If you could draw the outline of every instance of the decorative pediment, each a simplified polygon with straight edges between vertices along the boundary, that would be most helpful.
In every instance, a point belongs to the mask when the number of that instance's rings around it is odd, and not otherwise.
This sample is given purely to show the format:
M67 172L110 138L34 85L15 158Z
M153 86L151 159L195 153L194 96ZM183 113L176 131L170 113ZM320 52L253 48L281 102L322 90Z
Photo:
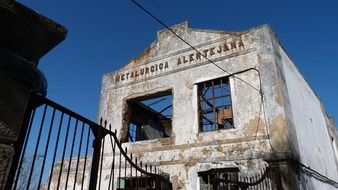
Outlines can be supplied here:
M124 68L125 69L130 68L150 62L180 51L190 48L185 42L180 39L168 29L165 29L157 32L157 39L148 47L136 57L131 60ZM189 28L189 25L187 21L170 27L172 31L173 31L187 42L193 46L197 48L222 38L227 39L240 38L241 32L214 31L216 30L206 30Z
M160 75L165 73L167 74L211 63L210 60L217 61L227 59L231 57L250 52L254 50L254 45L251 31L239 32L216 31L210 30L193 29L188 27L188 22L183 22L183 23L170 27L180 38L167 29L159 31L157 34L157 39L139 55L131 60L130 62L118 71L110 74L115 84L126 84L132 82L134 83L160 76Z

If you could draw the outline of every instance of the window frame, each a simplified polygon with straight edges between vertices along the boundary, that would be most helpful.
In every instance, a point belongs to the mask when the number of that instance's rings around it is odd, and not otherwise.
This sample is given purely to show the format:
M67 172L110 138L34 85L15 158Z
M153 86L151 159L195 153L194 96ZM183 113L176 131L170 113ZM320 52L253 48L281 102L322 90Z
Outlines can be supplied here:
M231 76L223 76L221 77L213 78L195 83L195 84L197 88L197 104L198 112L197 110L198 122L198 132L201 133L217 131L226 129L227 130L231 129L235 129L234 118L233 104L233 100L232 95L233 95L232 84ZM225 127L227 126L220 127L219 121L218 119L220 114L219 113L218 108L220 108L222 107L224 108L222 111L228 110L228 113L223 112L223 116L224 118L224 114L230 114L232 117L225 120L230 120L231 127ZM213 113L213 121L211 125L211 129L206 129L204 128L203 119L202 112L205 111L212 111L209 113ZM215 105L215 101L226 97L228 97L228 106L225 102L224 104L223 102L221 106L213 106L213 107L209 105L210 107L211 108L202 110L202 104L206 104L210 103L211 105ZM210 92L212 96L206 98L202 100L201 97L202 90L201 87L203 85L205 89L207 83L211 83L208 87L208 88L212 87L212 91ZM228 94L223 95L222 92L220 96L215 95L215 81L217 81L216 84L217 84L216 88L222 88L222 85L227 84ZM222 81L227 81L223 84ZM211 99L212 103L209 102ZM224 109L227 107L228 107L228 109ZM207 92L202 91L205 93Z

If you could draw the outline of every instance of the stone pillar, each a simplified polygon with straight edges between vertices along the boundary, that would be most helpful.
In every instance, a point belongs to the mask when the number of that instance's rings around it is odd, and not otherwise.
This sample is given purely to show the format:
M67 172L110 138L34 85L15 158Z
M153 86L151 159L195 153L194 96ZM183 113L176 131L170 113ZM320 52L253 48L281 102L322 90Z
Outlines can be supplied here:
M31 91L44 95L46 94L47 84L44 76L37 68L39 59L58 44L66 38L67 31L64 27L47 18L16 2L11 0L0 1L0 95L0 190L4 189L12 163L12 161L15 165L15 155L19 155L18 144L18 140L21 133L26 131L22 124Z

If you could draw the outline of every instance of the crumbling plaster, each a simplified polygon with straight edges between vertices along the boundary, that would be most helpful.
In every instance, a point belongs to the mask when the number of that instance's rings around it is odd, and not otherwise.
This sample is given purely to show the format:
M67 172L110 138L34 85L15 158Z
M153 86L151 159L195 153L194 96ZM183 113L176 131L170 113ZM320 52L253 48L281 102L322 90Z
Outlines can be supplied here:
M275 58L271 55L272 45L268 26L266 25L241 33L220 32L190 29L184 24L173 27L182 37L199 49L206 49L211 48L221 39L227 41L240 38L244 42L245 48L232 50L223 56L208 57L229 73L224 72L205 59L193 64L176 65L176 58L193 52L189 47L167 31L159 32L157 40L138 57L133 59L122 69L104 76L102 85L100 111L99 116L106 119L118 133L121 139L121 129L127 99L142 96L156 92L171 89L173 94L173 134L168 143L161 143L163 139L150 140L124 144L128 149L145 162L161 164L160 169L171 176L171 180L178 188L187 189L197 189L196 172L212 166L216 163L223 165L236 165L235 162L252 158L256 159L262 156L270 157L271 149L268 137L272 141L278 152L288 151L288 146L285 146L287 140L285 136L286 125L284 111L281 104L279 85L276 76L276 68L273 64ZM233 111L234 129L222 130L204 133L198 132L198 124L197 83L204 81L229 75L250 68L256 68L259 72L252 70L239 74L230 77ZM116 75L145 65L150 65L154 62L167 62L171 64L167 71L162 70L154 74L150 73L147 77L132 80L116 81ZM261 88L264 94L264 105L262 101L260 92L256 90ZM106 148L106 154L109 155L109 148ZM253 88L241 80L248 82Z

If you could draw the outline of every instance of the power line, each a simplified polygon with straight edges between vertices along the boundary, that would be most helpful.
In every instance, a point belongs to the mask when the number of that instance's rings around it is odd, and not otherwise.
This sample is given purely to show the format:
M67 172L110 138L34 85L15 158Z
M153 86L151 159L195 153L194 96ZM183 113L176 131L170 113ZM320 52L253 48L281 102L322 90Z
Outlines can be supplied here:
M295 162L303 169L304 169L305 173L306 173L323 182L331 185L337 188L338 188L338 182L335 181L329 178L315 170L309 167L298 161Z
M261 97L260 100L261 100L259 106L259 111L257 124L256 128L255 137L251 152L251 159L253 159L253 154L255 147L257 139L258 133L258 129L260 125L261 116L263 101L263 96L259 96Z
M158 22L172 33L182 41L186 44L192 49L202 56L203 57L208 61L213 64L218 68L224 72L230 75L232 74L221 67L211 60L205 55L198 50L188 42L185 40L175 32L166 24L158 18L151 13L141 5L134 0L131 0L133 3L141 9ZM254 89L261 93L261 90L258 89L249 83L242 79L236 76L233 76L236 78L240 80L248 85Z
M256 140L257 138L258 128L260 124L260 118L262 110L262 106L263 106L264 112L265 125L267 128L267 123L265 113L264 102L264 98L262 90L262 85L260 80L260 84L259 89L255 87L241 78L240 78L235 75L236 73L231 73L227 71L219 66L214 62L208 58L193 46L188 42L185 40L175 32L166 24L158 18L151 13L141 5L134 0L131 0L132 2L140 8L166 28L177 37L191 48L194 50L208 61L213 64L218 68L224 72L240 80L259 92L261 101L260 105L259 114L259 118L257 124L255 138L254 143L252 149L251 156L253 156L253 152L255 147ZM269 142L272 149L273 149L270 138L269 137ZM256 70L258 73L260 79L260 74L258 70L257 69L253 69ZM268 131L267 130L268 136L270 136ZM248 69L244 71L247 71L251 69ZM239 72L237 73L242 73L243 72Z
M177 37L191 48L194 50L208 61L213 64L218 68L224 72L235 77L248 85L259 92L261 96L260 95L261 99L259 114L259 117L261 116L262 106L264 106L264 101L263 94L262 90L261 83L260 81L260 85L259 89L258 89L252 85L241 78L238 77L234 75L236 73L231 73L222 68L214 62L208 58L188 42L185 40L175 32L166 24L158 18L151 13L141 5L134 0L131 0L132 2L158 22L166 28ZM255 144L257 137L258 128L260 124L260 118L258 120L255 137L254 145L253 145L251 154L252 156L255 146ZM266 118L265 114L264 113L265 125L267 125ZM272 147L270 139L269 138L270 146ZM270 136L269 133L268 131L268 136ZM259 73L259 72L257 69L256 71Z
M235 77L239 79L243 82L247 84L259 92L261 96L261 100L259 112L259 117L256 129L254 144L252 148L251 157L252 155L255 147L255 143L257 138L258 128L260 124L260 118L262 109L263 101L263 94L261 90L261 84L260 86L260 90L250 84L242 79L234 75L234 73L231 73L227 71L219 66L214 62L208 58L193 46L188 42L185 40L175 32L166 24L158 18L151 13L141 5L134 0L131 0L131 1L144 11L153 18L166 28L177 37L186 44L194 50L199 54L209 61L209 62L213 64L218 68L224 72Z
M134 0L131 0L133 3L141 9L158 22L166 28L177 37L195 51L203 57L208 61L213 64L218 68L224 72L230 75L231 75L233 74L229 72L224 69L208 58L188 42L185 40L175 32L166 24L159 19L151 13L141 5ZM315 177L320 179L324 182L326 182L336 187L338 187L338 182L335 181L329 178L310 168L299 162L298 163L302 168L306 170L310 173ZM265 104L263 102L263 94L260 85L260 89L258 89L249 83L242 79L234 75L233 76L236 78L240 80L259 92L261 95L262 101L260 107L260 111L258 112L261 112L261 106ZM258 120L258 124L257 128L259 126L259 122ZM257 138L257 134L256 132L256 136ZM264 105L263 107L264 110Z

